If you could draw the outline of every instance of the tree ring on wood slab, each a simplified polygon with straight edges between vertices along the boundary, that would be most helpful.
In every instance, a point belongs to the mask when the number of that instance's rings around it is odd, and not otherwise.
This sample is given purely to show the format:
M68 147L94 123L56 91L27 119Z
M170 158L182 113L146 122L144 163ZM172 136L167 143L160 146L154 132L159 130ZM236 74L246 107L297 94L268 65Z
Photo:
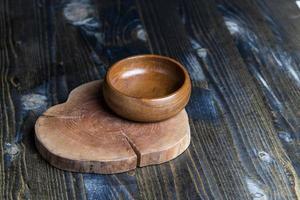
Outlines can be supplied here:
M58 168L75 172L98 173L104 174L119 173L134 169L138 166L141 167L149 165L159 164L175 158L186 150L190 142L190 130L187 113L185 109L175 116L165 121L154 123L142 123L129 121L118 117L106 106L102 94L102 81L93 81L78 87L71 92L68 99L65 103L54 106L48 109L37 121L35 127L35 139L37 148L40 153L49 163Z

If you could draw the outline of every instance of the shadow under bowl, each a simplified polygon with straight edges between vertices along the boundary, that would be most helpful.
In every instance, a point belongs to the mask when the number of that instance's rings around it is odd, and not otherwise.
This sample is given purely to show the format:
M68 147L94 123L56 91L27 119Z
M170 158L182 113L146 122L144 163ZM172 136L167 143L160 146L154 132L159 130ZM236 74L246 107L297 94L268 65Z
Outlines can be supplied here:
M153 122L167 119L175 115L185 107L189 99L191 91L191 83L187 72L181 64L171 58L155 55L141 55L127 58L115 63L107 72L103 89L104 98L109 107L117 114L127 119L144 122Z

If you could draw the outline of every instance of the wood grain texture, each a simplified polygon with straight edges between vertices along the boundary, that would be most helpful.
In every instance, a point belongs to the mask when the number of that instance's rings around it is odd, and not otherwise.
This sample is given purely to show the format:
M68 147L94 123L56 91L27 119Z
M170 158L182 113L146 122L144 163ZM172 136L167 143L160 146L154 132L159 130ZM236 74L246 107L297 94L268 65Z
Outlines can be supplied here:
M230 23L235 23L237 32L230 31L234 39L236 45L249 71L256 81L272 113L277 136L292 162L295 170L296 184L299 182L299 157L297 153L299 148L298 135L300 124L299 106L300 98L299 75L299 50L298 37L296 33L300 32L295 23L300 21L295 17L299 11L295 6L295 2L292 1L284 3L279 1L276 3L283 5L284 9L275 6L276 4L268 2L245 2L233 1L230 3L219 0L219 7L228 29L231 29ZM285 9L285 14L281 13ZM246 13L252 13L252 16Z
M55 167L70 171L90 173L110 174L123 172L132 170L138 167L163 163L175 158L185 151L190 143L190 131L187 114L184 109L177 115L167 120L155 123L139 123L126 120L120 118L111 111L105 103L102 93L103 81L94 81L82 85L74 89L70 94L68 99L65 103L51 107L37 120L35 127L35 140L37 148L44 158Z
M106 75L104 83L103 92L104 98L108 106L117 114L127 119L142 122L159 122L170 118L182 111L187 104L191 93L191 82L188 73L182 65L176 61L170 58L157 55L141 55L127 58L118 62L112 66L110 68Z
M26 198L35 199L298 199L299 179L298 153L299 133L290 127L297 127L299 88L295 79L299 73L299 9L293 0L235 1L134 1L130 0L118 1L46 1L18 0L12 1L0 0L0 93L1 179L0 194L6 199ZM52 105L65 101L69 92L80 84L103 77L109 65L132 54L157 53L167 55L179 60L190 71L193 87L191 100L187 108L191 129L191 148L174 162L137 170L133 173L127 173L109 176L71 173L55 169L46 163L38 154L34 147L33 126L38 115ZM274 117L274 111L278 112L273 96L277 98L287 112L283 115L289 118ZM83 8L80 15L74 15L76 8ZM236 23L226 23L226 15ZM262 44L258 46L248 43L253 40ZM243 37L249 35L254 37L243 42ZM246 30L244 36L235 30ZM273 51L265 51L272 46ZM259 46L259 54L255 50Z
M195 154L190 158L195 162L197 157L204 158L199 155L201 147L206 146L204 157L209 161L205 168L214 169L204 172L204 180L212 187L219 185L217 189L203 189L215 198L226 198L241 199L255 197L292 199L296 196L299 189L298 180L295 170L285 151L282 147L275 131L272 116L263 98L245 65L242 61L230 35L225 26L220 14L213 9L218 6L212 2L202 1L167 2L153 3L146 1L139 1L146 29L150 27L147 31L150 41L157 40L153 49L158 52L176 57L180 60L190 59L183 63L190 71L197 71L193 68L201 67L211 90L214 109L210 110L213 114L218 113L215 118L209 118L211 123L222 121L218 126L227 136L223 138L217 137L221 144L227 143L226 148L217 148L212 151L210 145L203 143L194 144ZM193 123L196 128L191 137L195 138L203 125L198 125L203 120L193 112L199 104L194 103L197 105L190 109L192 118L195 114ZM176 188L184 188L183 183L189 179L175 179L171 178ZM149 179L144 185L156 185L161 179ZM173 172L180 173L184 172L182 165L179 169L173 167ZM153 199L152 192L145 193L145 198ZM195 75L194 82L203 79L200 72L199 77ZM162 198L169 198L168 194L161 192ZM199 187L200 183L194 185L197 191L202 191ZM148 174L153 174L161 169L154 169ZM193 171L200 173L202 168L197 168ZM195 58L201 61L198 65L194 62ZM235 168L234 172L224 169ZM222 171L217 163L222 163ZM151 186L147 190L156 191ZM238 194L234 191L246 191ZM205 122L205 126L209 127L209 123ZM193 105L193 96L190 104ZM158 12L161 8L164 12ZM231 159L225 159L228 155ZM225 121L221 120L224 115ZM215 177L212 181L210 176ZM196 166L202 165L198 162ZM178 13L176 8L180 8ZM201 132L203 138L205 134Z

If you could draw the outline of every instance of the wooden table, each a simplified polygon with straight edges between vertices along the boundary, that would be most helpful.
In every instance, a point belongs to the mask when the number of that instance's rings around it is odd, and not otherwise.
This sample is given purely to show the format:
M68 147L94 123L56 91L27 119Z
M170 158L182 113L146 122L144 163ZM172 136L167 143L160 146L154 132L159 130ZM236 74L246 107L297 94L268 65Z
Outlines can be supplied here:
M300 46L300 11L294 0L149 0L124 0L120 1L88 0L51 1L41 0L0 0L0 131L1 143L0 188L2 199L177 199L293 199L300 198ZM105 72L112 63L127 56L147 53L167 55L181 61L189 71L193 84L192 96L187 109L190 118L191 134L191 144L188 150L175 160L161 165L142 168L127 173L112 175L81 174L68 172L56 169L43 160L35 148L33 126L38 116L50 106L65 101L70 91L80 84L103 77Z

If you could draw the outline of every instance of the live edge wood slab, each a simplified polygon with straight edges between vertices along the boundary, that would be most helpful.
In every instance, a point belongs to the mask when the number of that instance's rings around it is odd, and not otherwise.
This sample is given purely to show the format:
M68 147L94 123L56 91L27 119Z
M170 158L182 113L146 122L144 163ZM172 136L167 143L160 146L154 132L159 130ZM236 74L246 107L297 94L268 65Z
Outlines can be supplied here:
M162 163L175 158L187 149L190 142L190 130L186 111L184 110L175 116L165 121L154 123L141 123L129 121L120 118L113 113L105 104L102 94L102 81L94 81L82 85L73 90L70 94L67 102L52 107L45 112L37 121L35 127L35 138L37 149L46 160L54 166L61 169L78 172L98 173L105 174L125 172L139 167Z

